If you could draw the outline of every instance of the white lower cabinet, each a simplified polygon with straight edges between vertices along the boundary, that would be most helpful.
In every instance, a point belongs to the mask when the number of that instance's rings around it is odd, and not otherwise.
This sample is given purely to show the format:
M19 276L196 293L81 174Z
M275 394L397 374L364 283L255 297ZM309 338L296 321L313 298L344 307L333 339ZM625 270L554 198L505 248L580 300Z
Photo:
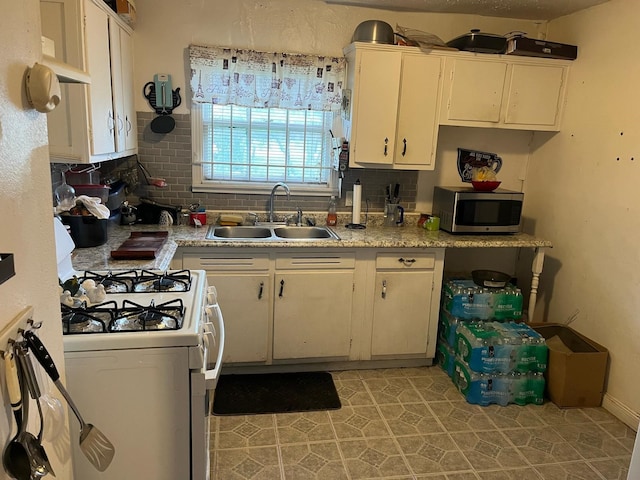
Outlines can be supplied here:
M186 248L176 256L171 268L204 269L210 285L216 286L220 306L224 314L226 338L224 363L228 364L267 365L326 362L417 359L426 363L434 358L445 249L362 249L358 250L296 249L222 249Z
M430 339L429 330L435 284L436 262L436 253L417 253L398 252L378 254L376 260L374 303L372 324L371 353L372 357L381 356L425 356Z
M188 254L183 257L183 268L206 270L208 283L216 288L219 304L224 316L225 324L225 345L223 363L263 363L267 361L270 353L269 346L271 316L272 278L269 255L263 254L239 254L235 252L230 254Z
M355 259L353 255L344 256L315 254L303 254L277 258L276 263L274 313L273 360L312 358L345 358L349 356L351 340L351 325Z

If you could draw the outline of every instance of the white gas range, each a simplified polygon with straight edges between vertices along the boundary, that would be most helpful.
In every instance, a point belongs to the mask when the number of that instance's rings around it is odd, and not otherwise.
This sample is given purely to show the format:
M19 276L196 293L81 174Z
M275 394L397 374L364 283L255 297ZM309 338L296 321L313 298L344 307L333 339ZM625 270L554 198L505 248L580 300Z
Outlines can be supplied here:
M77 442L71 442L75 479L103 479L152 478L156 480L209 479L209 419L215 386L221 370L224 341L224 321L216 297L215 288L208 286L205 272L197 270L164 272L131 270L107 272L75 272L81 284L86 278L105 287L106 297L98 304L61 305L67 388L86 419L100 428L117 449L113 461L105 472L98 472L81 453ZM79 438L78 423L71 421L71 438Z

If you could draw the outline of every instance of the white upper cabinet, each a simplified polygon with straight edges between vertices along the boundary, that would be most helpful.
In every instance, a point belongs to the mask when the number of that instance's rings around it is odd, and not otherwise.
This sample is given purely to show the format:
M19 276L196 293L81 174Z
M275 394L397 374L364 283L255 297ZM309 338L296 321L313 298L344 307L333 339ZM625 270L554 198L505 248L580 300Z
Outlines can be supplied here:
M50 158L52 162L77 163L95 163L137 153L136 127L133 97L133 46L130 28L101 0L41 0L42 34L56 40L56 55L69 57L58 59L87 72L92 80L89 85L64 85L62 90L63 98L60 106L48 115Z
M534 130L539 129L559 130L562 110L564 103L566 79L569 67L560 65L533 65L513 64L511 68L510 84L505 93L505 108L504 123L508 125L517 125Z
M112 81L116 128L115 135L117 152L129 151L137 149L137 138L135 124L135 110L133 90L133 40L130 32L119 26L114 18L109 17L109 27L111 51L111 64L120 67L112 69Z
M92 78L92 83L88 86L89 98L91 155L96 156L108 154L115 152L115 123L113 97L109 29L109 18L106 12L91 1L85 1L85 27L86 67Z
M355 43L345 49L348 66L347 91L351 92L350 108L345 112L350 148L350 166L422 170L433 170L438 130L438 112L441 84L442 57L427 55L414 48Z
M348 63L348 70L343 109L346 137L350 143L350 167L388 168L418 170L434 170L435 156L440 125L545 131L559 131L565 100L570 61L505 55L478 54L436 50L426 53L418 48L364 43L354 43L343 49Z
M565 98L569 61L461 53L448 55L446 61L442 105L440 115L440 124L445 125L550 131L559 131Z
M450 80L446 108L443 108L443 123L448 121L455 122L487 122L498 123L500 119L503 92L506 79L507 64L503 62L498 62L458 59L447 59L447 76Z

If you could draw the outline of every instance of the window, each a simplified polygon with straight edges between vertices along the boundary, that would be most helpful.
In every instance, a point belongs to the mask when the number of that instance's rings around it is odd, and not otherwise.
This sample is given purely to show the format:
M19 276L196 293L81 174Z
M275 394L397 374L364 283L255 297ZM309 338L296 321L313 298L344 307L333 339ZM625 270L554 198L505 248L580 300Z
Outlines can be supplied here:
M196 104L192 110L192 130L200 134L194 137L194 158L201 159L194 168L194 188L198 190L256 193L270 190L275 183L283 181L295 190L309 195L334 193L335 159L330 131L335 113L322 111L245 107L233 105Z
M268 193L276 182L286 182L294 192L309 195L329 195L337 193L335 187L338 145L333 145L334 120L339 120L346 63L345 58L284 53L275 53L220 47L191 45L190 50L192 105L193 191L245 193Z

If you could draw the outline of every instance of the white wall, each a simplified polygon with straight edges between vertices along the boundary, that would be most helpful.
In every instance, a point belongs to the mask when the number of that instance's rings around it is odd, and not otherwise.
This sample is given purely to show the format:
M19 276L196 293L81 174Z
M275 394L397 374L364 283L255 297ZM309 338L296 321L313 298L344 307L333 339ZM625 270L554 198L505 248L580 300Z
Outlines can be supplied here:
M607 408L620 410L633 429L637 426L640 409L640 383L636 377L640 362L640 249L637 241L640 230L640 197L639 193L640 167L640 45L637 40L640 3L635 0L613 0L608 3L550 22L549 39L579 45L578 60L573 63L568 86L568 99L562 131L542 145L535 145L525 184L526 212L536 223L535 233L553 241L555 247L549 252L547 264L552 267L541 277L542 303L548 303L539 312L545 312L548 321L563 322L577 312L573 327L610 350L610 369L606 401Z
M0 177L0 252L14 254L16 275L0 285L0 331L27 305L34 306L34 320L43 322L41 335L63 373L62 340L53 228L46 117L28 106L24 86L24 76L27 68L39 60L41 53L39 4L38 0L23 0L3 9L0 32L0 44L4 46L0 51L0 163L2 170ZM60 432L54 444L44 444L58 479L72 479L69 458L69 433L65 426ZM3 446L12 425L15 434L15 423L5 394L4 369L2 367L0 395L0 435ZM0 468L0 479L9 479L8 475ZM43 390L48 391L56 388L50 383ZM7 345L0 345L0 350L5 350Z

